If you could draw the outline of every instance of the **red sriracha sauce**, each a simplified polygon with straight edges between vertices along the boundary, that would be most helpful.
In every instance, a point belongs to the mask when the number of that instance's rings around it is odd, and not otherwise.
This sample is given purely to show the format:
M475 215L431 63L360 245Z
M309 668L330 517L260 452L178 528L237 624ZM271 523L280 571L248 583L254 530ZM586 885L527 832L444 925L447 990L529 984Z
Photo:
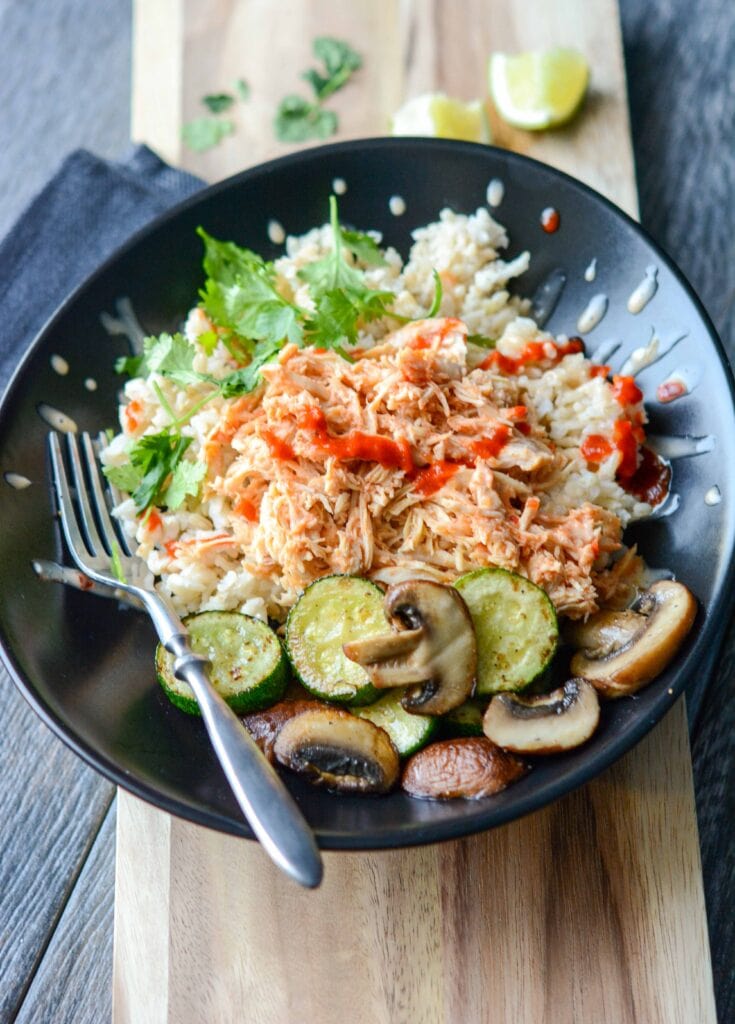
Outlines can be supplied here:
M671 477L671 469L657 454L647 447L640 447L640 462L634 474L627 479L620 482L627 492L642 501L654 506L660 504L667 496L669 489Z
M454 475L461 468L459 463L441 460L419 469L414 478L414 489L424 497L429 497L441 489Z
M528 413L527 406L521 405L502 409L502 415L511 421L519 432L525 435L529 435L532 429L530 424L525 421Z
M303 413L299 426L313 434L312 447L317 454L331 456L343 460L355 460L376 462L387 468L397 468L409 473L414 467L410 444L405 438L398 441L379 435L366 434L360 431L353 431L347 434L335 436L329 434L326 418L320 408L311 407Z
M630 478L635 474L637 467L638 443L635 436L633 426L628 420L617 420L614 425L613 432L613 438L615 446L622 456L616 472L617 477L623 480Z
M512 428L505 424L498 424L488 435L476 441L470 442L469 449L476 458L485 459L497 456L510 439L512 432Z
M142 405L140 401L133 399L123 409L124 426L125 432L132 433L136 431L140 424L138 416L142 410Z
M422 335L418 335L413 338L407 343L406 347L416 351L426 350L431 347L432 343L428 338Z
M590 377L592 378L597 377L601 377L605 378L609 375L611 368L609 365L601 364L592 364L589 369Z
M285 461L295 459L295 453L292 447L271 430L263 429L261 432L261 436L268 446L272 455L277 459Z
M148 510L143 520L146 530L151 533L156 531L163 525L162 520L159 514L155 509L151 507Z
M616 400L622 405L631 405L638 404L643 398L642 392L636 385L632 376L626 376L614 375L612 384L613 394Z
M484 437L469 443L469 449L473 458L457 461L439 460L413 473L414 489L424 497L428 497L440 490L462 466L474 466L479 459L485 459L497 456L512 436L512 429L509 425L500 423L496 426ZM506 410L506 414L526 415L526 407L518 406ZM519 429L529 425L520 422L516 424Z
M540 218L540 223L543 230L547 233L555 233L558 229L560 225L560 216L558 211L553 207L546 207L542 212Z
M624 487L624 480L628 480L635 474L638 467L638 442L643 439L640 427L635 427L630 420L615 420L612 430L612 438L606 437L602 434L591 434L583 440L579 446L579 452L590 462L599 464L616 452L620 452L620 458L615 475Z
M620 453L621 458L615 475L622 481L629 479L635 474L638 466L638 441L637 436L640 432L627 420L618 420L614 423L612 440L600 434L592 434L585 438L580 448L581 453L588 462L599 464L616 451Z
M258 511L254 503L244 495L237 499L233 506L233 512L249 521L254 523L259 521L259 516Z
M481 363L479 368L483 370L496 369L508 375L517 375L523 367L530 363L549 362L553 365L559 362L564 356L583 351L584 347L583 340L577 337L571 337L565 344L557 345L550 341L531 341L526 344L518 357L507 356L496 350L492 351ZM555 350L549 355L551 349Z
M660 403L665 404L671 402L687 393L687 388L683 381L677 380L668 380L659 384L656 390L657 399Z
M614 450L612 443L603 435L595 434L587 436L583 441L580 447L581 454L589 463L599 464L612 454Z

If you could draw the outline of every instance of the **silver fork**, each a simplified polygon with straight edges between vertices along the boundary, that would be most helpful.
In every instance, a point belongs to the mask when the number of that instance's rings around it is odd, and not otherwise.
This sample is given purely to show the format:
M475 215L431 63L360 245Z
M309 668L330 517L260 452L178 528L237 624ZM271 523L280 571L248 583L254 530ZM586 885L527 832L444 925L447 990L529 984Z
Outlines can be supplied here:
M145 562L131 552L123 531L115 526L110 516L92 439L87 433L81 435L81 445L74 434L66 434L72 487L67 474L59 434L49 433L49 447L57 506L68 548L79 569L94 581L137 597L149 614L163 646L174 655L174 675L189 684L196 696L209 737L241 810L268 854L281 869L305 887L317 887L324 871L314 836L291 795L238 718L214 689L208 677L208 660L191 650L186 629L166 597L154 588ZM114 565L119 559L124 581L116 577Z

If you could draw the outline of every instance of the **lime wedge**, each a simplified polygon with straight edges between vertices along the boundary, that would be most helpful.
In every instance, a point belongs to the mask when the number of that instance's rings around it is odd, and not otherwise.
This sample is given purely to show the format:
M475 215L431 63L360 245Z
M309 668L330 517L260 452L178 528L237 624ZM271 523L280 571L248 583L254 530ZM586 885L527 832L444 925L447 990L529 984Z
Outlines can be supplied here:
M400 136L408 135L437 137L484 143L490 143L490 135L484 103L478 100L466 103L449 97L441 93L432 93L418 96L408 101L397 111L392 120L391 131L393 135Z
M589 79L589 68L583 55L574 50L558 48L546 51L536 51L513 55L497 53L491 55L488 68L490 93L500 116L511 125L530 130L541 130L562 125L571 119L579 109L586 93Z

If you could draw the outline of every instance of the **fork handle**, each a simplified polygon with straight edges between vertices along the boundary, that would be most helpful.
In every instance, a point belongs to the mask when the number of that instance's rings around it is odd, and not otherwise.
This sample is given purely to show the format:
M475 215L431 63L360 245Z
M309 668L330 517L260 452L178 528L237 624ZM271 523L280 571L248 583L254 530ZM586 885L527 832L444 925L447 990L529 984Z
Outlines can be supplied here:
M186 636L180 633L169 637L164 645L175 656L174 675L191 686L199 705L205 725L218 758L239 805L258 839L274 862L285 872L302 885L311 888L319 885L323 872L321 857L312 832L298 807L276 772L233 711L212 686L208 673L209 661L191 650Z

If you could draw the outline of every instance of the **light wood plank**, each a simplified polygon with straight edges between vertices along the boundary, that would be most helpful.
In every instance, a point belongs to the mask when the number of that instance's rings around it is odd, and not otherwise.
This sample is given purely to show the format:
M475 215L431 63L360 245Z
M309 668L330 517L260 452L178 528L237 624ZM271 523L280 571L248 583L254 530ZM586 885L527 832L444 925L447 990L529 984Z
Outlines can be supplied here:
M116 1021L241 1020L244 1005L255 1024L293 1021L470 1022L494 1019L550 1024L572 1021L708 1024L715 1019L683 701L650 736L606 775L549 809L489 834L421 850L326 855L326 883L318 893L302 893L278 876L259 848L170 819L121 793L116 944ZM613 0L489 4L465 0L459 19L456 6L432 1L333 4L323 0L275 5L249 0L204 6L180 0L179 36L184 80L180 111L182 121L197 115L199 97L244 75L253 87L252 103L238 110L238 132L217 149L199 156L172 147L165 154L213 180L284 149L272 137L270 122L279 96L299 89L298 72L308 65L312 37L323 32L348 38L365 56L365 70L333 103L341 118L340 138L378 133L402 98L435 87L469 98L483 90L487 53L557 43L580 46L593 62L593 91L584 118L564 132L530 137L495 124L497 140L570 171L635 213L637 209L617 11ZM148 18L150 0L137 6L138 33Z
M131 136L134 141L149 141L162 157L172 163L179 163L181 143L183 68L184 53L181 43L183 30L184 12L181 0L152 0L136 4L133 20L131 124Z
M299 74L314 63L310 42L321 33L348 39L365 57L364 66L349 86L329 100L340 119L339 139L385 134L392 114L408 96L439 89L467 99L484 96L488 55L493 51L559 45L576 46L588 56L594 72L585 116L560 132L531 134L508 128L488 105L497 143L546 161L584 180L635 216L637 206L619 23L615 0L589 0L581 17L579 0L488 3L484 0L463 0L461 7L435 0L352 0L346 5L329 0L279 0L276 8L270 0L222 0L205 6L195 0L150 0L137 3L134 34L133 137L153 144L164 157L213 182L248 166L298 148L278 141L271 126L279 100L288 93L309 94ZM209 92L232 89L234 79L244 76L252 87L251 99L227 112L236 124L236 133L205 153L191 153L181 142L180 125L206 112L200 99ZM162 37L176 44L160 48Z
M169 914L170 867L172 862L171 831L174 819L162 813L151 814L151 807L118 790L113 981L113 1022L128 1021L134 1024L173 1021L168 1012L169 927L173 926ZM192 927L196 933L196 923L181 921L176 930ZM140 873L145 863L145 877ZM139 847L136 853L131 843Z
M118 838L117 917L128 933L116 932L115 1024L196 1021L238 1022L244 1005L253 1024L308 1022L370 1024L464 1024L494 1019L522 1023L701 1024L715 1021L696 834L692 824L691 785L683 706L681 701L653 734L602 778L535 815L488 834L426 848L366 854L327 853L324 885L315 893L304 892L285 880L258 847L168 817L122 793Z

